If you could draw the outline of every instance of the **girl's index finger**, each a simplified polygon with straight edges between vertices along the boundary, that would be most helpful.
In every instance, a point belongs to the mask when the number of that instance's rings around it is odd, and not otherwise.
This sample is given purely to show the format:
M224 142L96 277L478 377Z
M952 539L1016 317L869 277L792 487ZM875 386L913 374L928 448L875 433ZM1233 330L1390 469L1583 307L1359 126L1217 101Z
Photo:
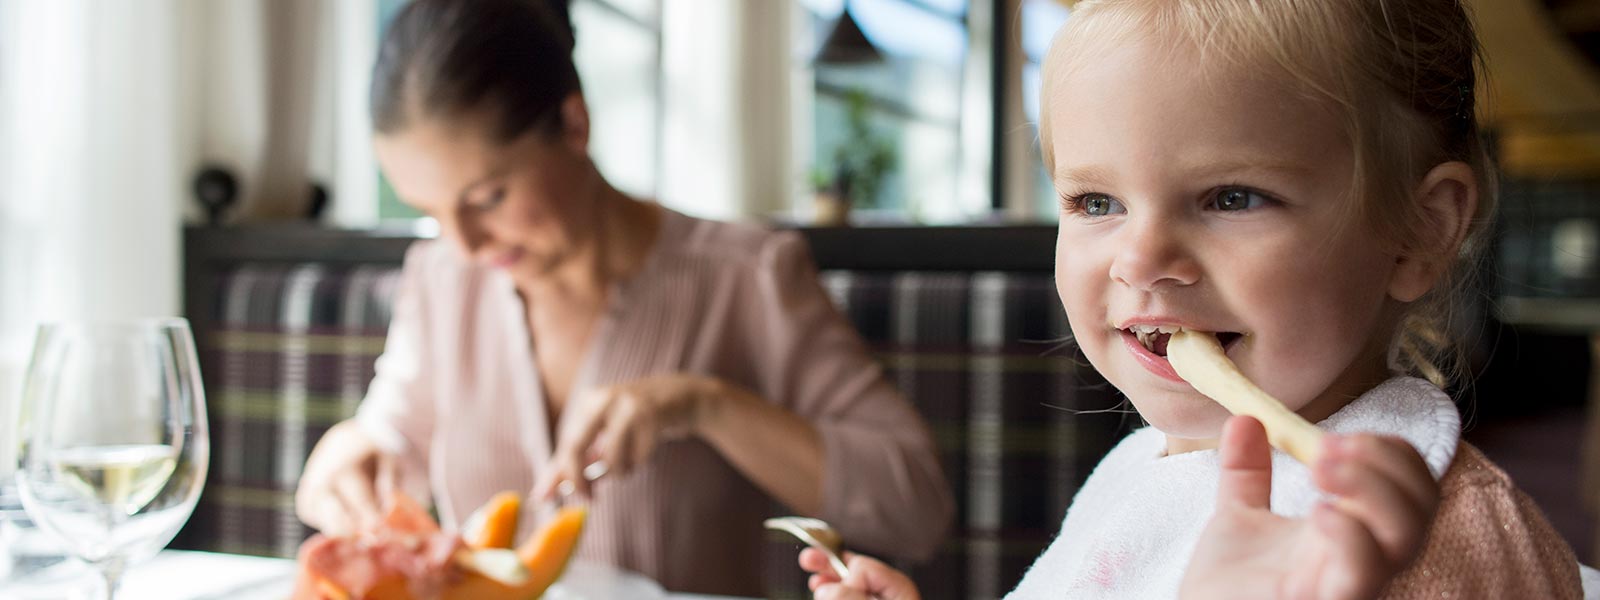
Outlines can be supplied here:
M814 548L806 547L800 553L798 559L801 568L807 571L821 575L836 582L838 578L828 558L820 551Z

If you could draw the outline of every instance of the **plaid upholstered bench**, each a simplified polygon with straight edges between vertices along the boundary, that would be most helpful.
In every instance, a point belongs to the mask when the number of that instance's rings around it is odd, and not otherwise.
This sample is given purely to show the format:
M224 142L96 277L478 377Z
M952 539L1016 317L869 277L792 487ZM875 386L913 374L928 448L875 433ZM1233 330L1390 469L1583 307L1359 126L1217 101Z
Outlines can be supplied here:
M1096 462L1135 420L1121 411L1122 402L1064 342L1067 327L1051 280L1054 230L1045 226L998 228L880 228L803 230L823 271L821 282L879 355L891 376L930 423L957 501L957 522L941 552L930 563L907 565L928 598L996 598L1008 590L1052 537L1073 494ZM290 557L309 531L294 518L291 496L306 455L328 426L352 413L372 375L372 363L381 352L398 268L410 235L341 232L305 227L191 228L186 239L187 307L201 350L214 434L212 472L200 506L177 544L185 548ZM804 577L794 564L795 544L775 535L767 563L769 597L804 597Z

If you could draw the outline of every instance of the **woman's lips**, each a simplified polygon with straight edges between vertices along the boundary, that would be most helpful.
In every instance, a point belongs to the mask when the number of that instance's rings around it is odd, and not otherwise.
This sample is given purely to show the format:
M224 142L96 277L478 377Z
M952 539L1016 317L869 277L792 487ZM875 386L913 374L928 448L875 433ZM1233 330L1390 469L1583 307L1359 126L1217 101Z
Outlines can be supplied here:
M494 267L503 269L508 268L516 263L523 255L522 249L514 249L500 254L490 259L489 264Z

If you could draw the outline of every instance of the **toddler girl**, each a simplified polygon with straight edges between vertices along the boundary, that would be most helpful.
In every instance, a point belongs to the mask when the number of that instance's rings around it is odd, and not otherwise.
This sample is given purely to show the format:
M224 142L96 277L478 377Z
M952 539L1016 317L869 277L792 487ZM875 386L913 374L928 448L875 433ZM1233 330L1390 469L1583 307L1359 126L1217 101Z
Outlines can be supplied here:
M1150 426L1130 434L1104 459L1077 495L1056 539L1010 595L1016 598L1322 598L1407 597L1570 598L1580 595L1576 560L1535 507L1501 471L1460 438L1460 415L1443 388L1456 367L1449 325L1453 298L1462 292L1494 208L1495 184L1473 114L1478 54L1472 23L1458 0L1088 0L1078 3L1043 64L1040 134L1043 160L1062 199L1055 275L1074 338L1095 368L1128 397ZM1214 333L1244 374L1328 434L1315 465L1303 465L1269 447L1257 421L1233 417L1177 376L1164 355L1168 332L1178 328ZM817 597L915 598L917 593L904 576L867 557L852 557L850 577L841 583L814 551L801 555Z

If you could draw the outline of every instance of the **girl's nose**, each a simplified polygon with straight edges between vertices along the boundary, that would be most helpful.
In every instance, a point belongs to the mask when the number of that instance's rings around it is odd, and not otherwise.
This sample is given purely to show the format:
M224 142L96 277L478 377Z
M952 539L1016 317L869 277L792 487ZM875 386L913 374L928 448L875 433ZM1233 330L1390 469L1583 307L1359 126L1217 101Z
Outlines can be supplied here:
M1168 219L1148 218L1130 220L1124 224L1116 243L1119 244L1110 271L1111 278L1117 282L1140 291L1156 291L1166 288L1192 285L1200 279L1200 270L1180 228L1170 223Z

